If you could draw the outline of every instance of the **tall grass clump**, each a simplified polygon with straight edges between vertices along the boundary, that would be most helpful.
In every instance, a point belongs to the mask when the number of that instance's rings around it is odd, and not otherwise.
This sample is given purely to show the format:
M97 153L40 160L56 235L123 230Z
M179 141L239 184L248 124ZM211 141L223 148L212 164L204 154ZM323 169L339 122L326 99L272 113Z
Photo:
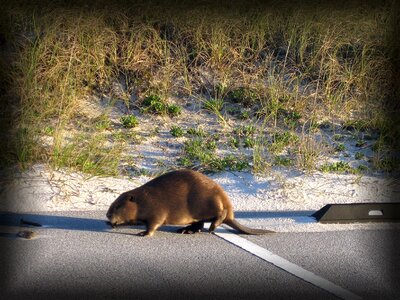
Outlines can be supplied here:
M142 101L149 95L159 95L163 100L175 95L187 99L208 99L207 109L211 110L225 123L226 117L222 111L224 103L235 102L251 109L264 126L276 128L282 127L308 135L301 126L308 120L343 122L360 119L368 120L370 128L381 130L388 127L385 118L385 101L390 94L388 37L390 33L391 3L352 5L346 3L337 8L320 6L316 8L309 4L275 8L261 2L236 1L234 5L222 6L210 2L206 10L204 4L185 1L170 6L157 2L148 4L141 0L130 4L93 3L93 6L79 7L78 3L38 5L15 1L20 5L3 4L2 34L6 37L11 68L8 75L12 80L12 93L16 101L12 115L13 129L13 162L25 165L38 161L47 161L59 166L67 164L85 169L71 150L68 158L59 158L68 143L73 143L65 133L73 123L82 101L93 95L122 98L128 108L133 107L132 94ZM53 143L48 147L42 146L40 132L49 123L54 124ZM303 151L299 164L307 168L314 163L314 156L306 157ZM123 85L123 95L114 94L112 86L117 81ZM257 166L265 155L257 152ZM304 137L304 145L312 145L311 139ZM300 116L293 121L287 120L290 115ZM265 149L256 145L257 151ZM90 148L89 144L80 146Z

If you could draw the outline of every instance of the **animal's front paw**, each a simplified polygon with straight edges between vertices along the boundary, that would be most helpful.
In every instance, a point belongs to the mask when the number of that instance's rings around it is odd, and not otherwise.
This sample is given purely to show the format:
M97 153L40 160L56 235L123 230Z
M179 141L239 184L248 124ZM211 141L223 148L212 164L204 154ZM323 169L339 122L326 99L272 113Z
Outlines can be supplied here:
M184 234L194 234L200 232L201 232L201 228L196 228L192 226L186 226L188 227L179 228L176 232Z
M147 231L142 231L144 232L140 232L136 235L141 236L152 236L153 234Z
M183 234L194 234L202 231L200 230L202 229L192 230L194 229L182 228L180 229L178 229L177 232Z

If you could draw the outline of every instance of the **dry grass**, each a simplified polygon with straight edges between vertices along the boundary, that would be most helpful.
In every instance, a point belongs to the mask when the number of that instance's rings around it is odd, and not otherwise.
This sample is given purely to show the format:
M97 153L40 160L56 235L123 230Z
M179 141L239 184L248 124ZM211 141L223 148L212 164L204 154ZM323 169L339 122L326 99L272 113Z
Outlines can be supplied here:
M345 123L350 120L367 120L369 127L377 129L386 135L391 125L385 120L384 101L390 95L389 54L387 43L389 32L390 4L333 9L328 7L315 10L298 6L285 11L262 5L254 4L250 6L240 2L221 13L220 6L211 6L206 11L202 5L178 4L174 7L138 2L130 6L85 7L48 5L31 10L26 6L3 5L5 17L2 27L8 30L6 37L10 44L8 50L13 62L8 75L12 79L13 95L18 101L13 117L14 141L12 163L27 164L40 160L51 162L56 166L65 165L79 167L79 156L62 159L75 144L65 144L65 128L74 120L79 102L88 95L112 92L111 86L116 80L124 82L124 100L127 106L131 105L131 95L136 95L140 101L150 94L160 95L164 100L174 94L184 99L192 96L202 102L215 98L221 100L239 87L251 90L254 98L241 100L252 107L264 127L291 130L306 134L301 126L285 127L283 112L297 112L303 121L314 120ZM314 155L310 152L314 147L312 136L304 136L298 150L299 155L298 166L310 169L315 167ZM50 122L55 122L54 141L51 149L44 149L39 141L42 130ZM108 157L104 147L89 150L97 157ZM261 165L260 157L265 156L258 151L257 166ZM117 154L111 165L115 165L119 158ZM258 144L257 151L265 148ZM225 115L220 117L225 123Z

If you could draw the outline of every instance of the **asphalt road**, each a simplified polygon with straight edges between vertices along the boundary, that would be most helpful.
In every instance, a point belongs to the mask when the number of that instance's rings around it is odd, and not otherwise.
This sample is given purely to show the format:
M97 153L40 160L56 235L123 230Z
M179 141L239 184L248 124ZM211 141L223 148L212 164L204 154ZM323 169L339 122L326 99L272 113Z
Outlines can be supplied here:
M54 299L76 297L93 298L120 298L212 299L337 299L335 296L273 265L214 235L203 233L192 235L181 235L174 232L180 227L164 226L151 237L141 237L134 235L144 229L140 226L112 229L105 224L105 212L48 212L20 215L6 214L0 215L1 277L1 299L48 298ZM240 236L366 299L400 299L400 282L397 274L400 266L400 247L399 231L383 230L354 230L350 231L311 233L278 233L266 236ZM32 239L16 238L16 233L22 230L32 230L38 235ZM20 218L42 224L42 227L20 226Z

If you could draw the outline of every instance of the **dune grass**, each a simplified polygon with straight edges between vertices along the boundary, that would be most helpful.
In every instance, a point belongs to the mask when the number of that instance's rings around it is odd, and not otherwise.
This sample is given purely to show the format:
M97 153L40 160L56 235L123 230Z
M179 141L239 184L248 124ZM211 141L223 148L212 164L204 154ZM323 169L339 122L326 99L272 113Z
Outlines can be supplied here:
M282 129L302 137L296 144L297 167L315 170L315 160L318 153L309 125L317 122L364 122L366 127L379 131L382 140L389 143L393 125L386 117L385 102L391 93L390 68L390 35L391 1L371 6L367 4L341 7L318 7L298 5L284 9L258 3L237 2L224 8L223 14L219 5L193 5L188 1L170 6L157 2L148 4L139 1L129 5L105 4L101 2L94 7L77 5L78 1L70 5L36 5L17 1L18 5L3 5L2 35L6 38L11 65L7 74L11 87L8 96L14 99L12 119L12 155L7 157L10 163L25 166L38 161L45 161L57 166L73 166L83 171L101 173L114 173L122 151L113 151L114 159L110 162L107 147L93 147L92 142L78 143L77 138L68 140L65 133L79 111L79 102L86 97L98 94L112 94L111 83L122 80L125 87L122 97L128 107L132 105L130 96L134 94L142 101L153 94L167 100L172 95L187 99L196 99L225 123L228 116L221 112L226 102L235 102L251 109L254 114L253 121L263 123L263 128ZM271 156L262 154L268 147L259 143L266 138L260 137L251 146L255 148L253 159L257 166L268 166L269 162L261 162L260 158L274 160ZM49 148L39 141L42 132L49 122L55 125L52 134L54 141ZM74 147L79 145L83 153L90 152L90 156L74 155ZM92 168L92 164L105 165Z

